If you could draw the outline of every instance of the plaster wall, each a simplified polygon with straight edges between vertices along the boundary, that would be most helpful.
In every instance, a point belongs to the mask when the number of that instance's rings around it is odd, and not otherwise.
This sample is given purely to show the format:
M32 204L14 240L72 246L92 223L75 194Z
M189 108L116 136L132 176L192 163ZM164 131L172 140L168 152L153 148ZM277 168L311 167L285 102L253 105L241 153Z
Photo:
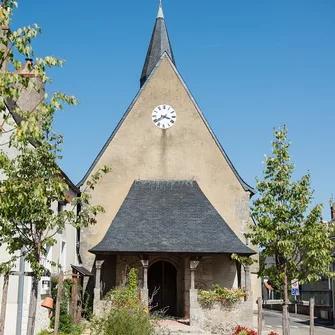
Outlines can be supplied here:
M229 256L224 255L222 256L214 256L213 263L214 263L213 270L213 280L214 284L218 284L222 287L233 288L237 288L238 286L237 270L236 266L236 262L229 257Z
M82 229L81 253L84 265L90 269L94 262L94 256L87 251L101 241L127 194L133 181L137 179L166 180L195 179L209 200L238 236L244 241L242 235L249 220L249 193L245 191L218 147L188 92L170 63L165 57L140 93L133 106L104 152L98 160L93 172L105 165L111 168L112 172L104 176L92 193L92 203L102 205L105 209L105 213L98 215L98 224L93 227ZM176 124L168 130L159 129L153 123L151 117L152 110L158 105L164 103L169 104L176 110L177 116Z

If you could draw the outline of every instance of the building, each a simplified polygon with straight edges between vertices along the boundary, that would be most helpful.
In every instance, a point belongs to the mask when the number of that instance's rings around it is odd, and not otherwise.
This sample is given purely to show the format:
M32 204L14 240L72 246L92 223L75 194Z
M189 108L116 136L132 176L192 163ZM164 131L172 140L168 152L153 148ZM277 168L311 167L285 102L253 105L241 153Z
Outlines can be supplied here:
M140 89L119 123L79 184L82 188L91 175L106 164L113 171L104 177L91 193L93 204L101 204L105 209L105 213L99 215L95 226L82 229L80 251L84 266L96 274L86 285L86 290L94 294L94 306L96 311L100 300L108 291L122 282L127 271L132 267L138 269L142 290L142 300L146 302L156 288L160 289L154 300L159 308L167 308L167 314L180 317L188 317L190 313L190 289L211 288L213 284L229 287L249 285L254 297L260 296L260 281L257 277L257 266L252 267L250 276L230 258L232 253L249 256L257 253L257 247L248 246L244 234L252 221L250 217L250 198L255 192L240 176L213 132L179 72L177 68L166 26L161 2L140 79Z
M9 280L8 297L6 313L5 335L17 335L26 334L31 287L31 277L12 275ZM33 88L26 90L22 90L20 97L17 101L6 101L6 111L1 116L0 122L3 133L0 138L0 142L1 150L5 151L9 156L14 157L18 154L15 148L9 146L10 131L15 123L21 122L20 117L14 112L15 106L23 110L32 110L44 99L44 88L41 82L38 78L31 78L42 90L37 90ZM72 273L72 269L71 265L75 265L79 264L78 257L78 247L79 235L77 229L71 226L67 225L63 231L56 234L55 238L57 242L48 252L47 260L60 264L65 273ZM42 277L40 283L36 321L36 333L49 326L48 310L40 306L45 297L50 295L50 276ZM68 199L78 196L79 190L63 172L61 172L68 184L69 188L67 196ZM21 256L12 271L27 272L31 271L28 263ZM63 211L66 207L70 210L73 206L69 203L65 201L51 204L54 211ZM10 257L6 250L6 245L0 246L0 263L8 261ZM46 261L44 266L49 270L51 274L57 273L59 269L52 269L50 263ZM22 75L26 75L28 70L27 66L21 71ZM3 277L0 275L0 287L3 288ZM9 119L4 122L4 114L10 115ZM1 302L2 289L0 291L0 300ZM9 70L5 67L4 72ZM72 210L77 211L77 207Z

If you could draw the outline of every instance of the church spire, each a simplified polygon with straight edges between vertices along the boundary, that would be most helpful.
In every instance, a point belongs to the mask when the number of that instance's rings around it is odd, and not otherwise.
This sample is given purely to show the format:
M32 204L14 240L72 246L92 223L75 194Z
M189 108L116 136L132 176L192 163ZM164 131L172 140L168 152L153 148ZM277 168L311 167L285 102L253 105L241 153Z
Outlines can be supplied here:
M165 23L163 10L162 5L162 1L160 0L158 12L150 43L142 72L140 82L141 87L145 82L160 59L162 55L166 52L174 64L175 64L174 58L168 34L167 29Z

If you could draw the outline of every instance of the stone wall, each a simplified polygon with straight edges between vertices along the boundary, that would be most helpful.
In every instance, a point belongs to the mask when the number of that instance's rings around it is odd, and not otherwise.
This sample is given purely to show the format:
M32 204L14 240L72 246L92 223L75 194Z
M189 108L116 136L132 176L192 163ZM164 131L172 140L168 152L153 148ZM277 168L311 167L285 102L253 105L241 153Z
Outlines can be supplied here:
M197 327L206 332L211 334L230 335L232 334L235 327L239 324L251 328L254 326L252 300L251 298L246 301L241 300L241 301L231 306L227 306L217 303L212 306L214 307L208 308L202 307L199 303L197 297L197 290L190 290L190 325L193 327Z
M195 288L204 290L211 289L214 283L213 280L213 257L209 256L211 257L203 257L197 267L195 273Z
M121 285L125 282L127 275L129 272L131 268L135 268L137 270L138 280L141 285L143 277L142 265L140 260L139 257L135 256L117 256L116 271L116 286L120 286Z

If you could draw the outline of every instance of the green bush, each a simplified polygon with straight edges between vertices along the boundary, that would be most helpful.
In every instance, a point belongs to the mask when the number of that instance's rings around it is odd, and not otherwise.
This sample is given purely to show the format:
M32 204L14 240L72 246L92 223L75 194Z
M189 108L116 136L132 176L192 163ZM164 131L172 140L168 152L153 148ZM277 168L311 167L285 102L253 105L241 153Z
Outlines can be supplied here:
M101 319L97 319L92 320L91 325L91 334L94 335L151 335L155 334L155 324L151 322L150 315L142 308L112 307L108 315Z
M137 278L135 269L131 269L128 276L127 286L114 289L109 294L112 303L110 311L102 318L98 318L96 317L91 320L91 335L151 335L155 334L156 323L150 318L150 314L148 313L148 309L141 304L138 293Z
M37 334L40 335L49 335L54 334L54 331L46 330L42 330L42 331ZM80 335L82 333L83 329L82 327L80 331L81 332L75 332L70 334L76 335ZM68 335L68 333L65 333L60 331L59 333L58 331L58 335Z
M213 290L199 290L198 295L198 299L201 305L205 307L210 307L216 302L218 302L222 304L233 304L237 302L242 298L247 296L248 295L245 289L241 289L233 288L232 289L222 288L219 285L215 285Z

